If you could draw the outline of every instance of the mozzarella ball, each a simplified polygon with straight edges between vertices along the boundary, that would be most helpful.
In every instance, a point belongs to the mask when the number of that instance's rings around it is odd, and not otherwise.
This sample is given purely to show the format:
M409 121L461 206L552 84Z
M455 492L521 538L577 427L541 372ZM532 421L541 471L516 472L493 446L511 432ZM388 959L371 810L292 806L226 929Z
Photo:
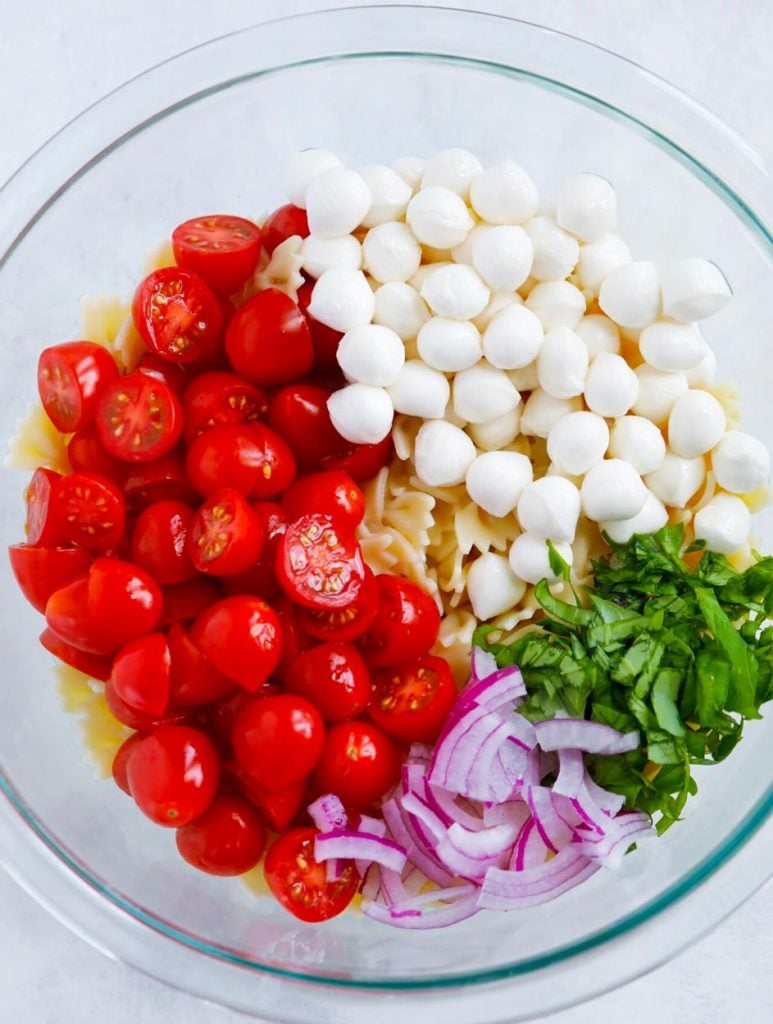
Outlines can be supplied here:
M551 583L558 579L550 566L548 540L523 532L512 544L509 554L509 563L516 576L529 584L537 584L544 578ZM553 544L557 552L571 568L574 553L569 543L558 541Z
M550 217L539 216L528 222L525 229L533 247L533 259L530 272L532 277L539 281L556 281L568 277L572 272L579 258L579 245L576 239L565 231Z
M416 438L414 453L414 458L417 474L424 483L430 486L452 486L463 482L470 467L477 455L473 442L462 429L444 420L437 419L426 422L420 428Z
M339 157L330 151L320 148L303 150L292 155L287 164L285 191L291 203L301 208L306 208L306 192L309 185L312 181L325 171L336 168L342 168L343 164Z
M604 522L630 519L642 511L648 491L641 478L630 464L620 459L610 459L598 463L589 470L584 479L580 491L583 513L590 519L596 522Z
M580 247L578 263L578 275L581 286L597 293L603 281L614 271L620 267L630 263L632 259L630 249L621 237L614 234L607 234L597 241Z
M580 493L575 485L561 476L546 476L526 486L518 503L517 514L521 529L539 538L571 542L574 538L580 511Z
M416 193L408 204L406 216L407 223L420 243L443 249L451 249L461 244L474 223L463 199L449 189L439 186L431 186Z
M388 327L374 324L368 324L353 329L345 333L338 346L336 360L349 381L385 388L394 384L405 360L404 346L398 335Z
M657 369L668 372L689 370L697 366L706 355L708 347L698 327L693 324L682 324L666 321L657 321L642 330L639 340L640 353L646 362Z
M470 199L473 209L481 219L492 224L524 224L534 216L538 202L538 194L535 184L522 167L512 160L507 160L490 167L473 179L470 190Z
M617 199L613 186L605 179L592 173L582 172L565 180L560 190L556 215L558 223L565 229L585 241L590 242L596 241L605 235L615 227L617 222Z
M637 515L627 519L612 521L604 521L599 524L602 531L608 535L614 543L625 543L635 534L646 534L655 533L668 523L668 512L662 503L653 493L648 490L643 507Z
M535 361L522 368L507 371L509 378L518 391L527 391L531 392L539 388L539 376L536 361Z
M475 617L481 621L485 621L510 610L521 600L526 588L525 583L516 577L511 568L507 558L503 555L487 552L476 559L470 567L467 578L467 591Z
M717 361L715 353L710 346L706 342L706 352L700 363L685 372L686 381L690 387L701 388L705 388L711 385L715 379L717 368Z
M481 332L485 330L496 315L508 306L517 305L523 305L521 298L517 293L503 292L493 292L489 302L482 312L476 317L472 321Z
M475 155L466 149L458 148L453 148L439 152L427 162L421 184L423 189L430 186L441 186L454 192L465 199L469 194L471 182L477 176L483 172L483 166Z
M478 455L468 470L465 482L469 496L479 507L493 516L501 518L514 511L525 487L532 482L533 476L531 461L527 456L515 452L489 451Z
M333 426L340 435L350 442L358 444L376 444L385 439L392 428L394 411L391 400L384 389L360 383L353 383L335 392L328 399L327 406Z
M712 454L712 466L717 483L726 490L738 494L750 493L767 484L770 471L770 455L764 443L749 434L736 430L726 432Z
M451 264L443 267L426 279L421 289L422 297L435 314L441 317L464 321L480 314L489 301L490 292L475 270L468 266Z
M522 410L520 428L523 435L547 438L552 427L560 418L568 414L582 409L582 401L578 398L562 399L554 397L539 387L531 393Z
M569 327L557 327L547 331L537 357L537 371L541 388L554 398L563 399L571 398L582 394L588 373L588 352L582 340Z
M393 165L393 170L415 191L421 186L421 182L427 165L427 161L419 157L408 156L397 160Z
M387 283L393 281L407 281L418 270L422 256L421 248L407 225L401 222L392 221L378 224L367 233L362 246L362 255L365 269L378 283Z
M705 319L715 314L729 302L732 296L732 291L722 271L713 263L704 259L694 257L677 260L668 267L663 277L663 302L665 314L678 321L688 323Z
M323 273L314 286L308 312L315 320L340 332L345 332L357 327L370 323L373 317L375 306L374 294L364 274L360 271L343 268L334 268Z
M520 428L521 409L520 405L507 413L488 422L479 424L470 424L468 429L470 435L477 446L486 451L497 451L511 444L518 435Z
M645 417L660 426L666 422L676 400L688 390L687 380L682 373L666 373L644 364L634 370L639 383L638 395L633 405L633 410L637 415Z
M419 292L427 280L441 269L453 265L451 261L443 261L435 263L422 263L414 274L410 278L408 283Z
M578 325L586 310L586 300L582 293L574 286L566 281L541 282L531 290L525 305L537 315L546 331L556 327L567 327L572 329Z
M312 180L306 191L306 208L310 233L325 238L337 238L351 233L361 224L371 205L371 194L367 184L360 174L348 168L340 167L326 170Z
M473 324L467 321L451 320L434 316L422 326L419 332L417 342L418 352L423 361L435 369L445 372L458 372L473 366L480 360L482 354L480 334Z
M718 494L696 513L693 523L696 540L704 540L707 550L726 555L734 554L748 542L751 528L751 519L749 509L742 500L734 495Z
M486 328L482 337L483 352L489 362L495 367L508 370L521 368L530 364L537 358L543 342L544 334L541 323L534 313L522 305L510 304L497 313Z
M643 328L656 320L660 312L661 302L660 278L655 264L649 261L636 261L622 266L605 277L601 285L599 295L599 304L603 312L621 326L631 328Z
M484 423L497 418L517 407L520 402L520 395L503 371L482 361L474 366L457 373L454 378L452 387L453 405L456 415L468 423Z
M600 416L611 418L622 416L629 411L637 400L639 384L636 374L621 356L607 352L601 352L593 361L589 368L584 390L585 401L589 408Z
M399 220L403 217L414 190L392 169L383 164L373 164L361 168L359 173L370 191L371 199L369 208L361 222L366 227L371 228L386 222Z
M719 443L726 429L726 414L717 399L705 391L690 389L674 403L668 422L668 438L671 449L677 454L687 458L691 458L707 453Z
M575 328L575 332L584 342L588 351L589 359L593 360L600 352L607 352L618 355L620 351L620 335L616 324L606 316L599 314L590 314L583 317Z
M442 418L450 398L450 386L444 374L428 366L420 360L409 360L404 363L392 385L387 388L396 412L429 420Z
M559 469L575 476L584 474L594 465L603 459L609 444L609 429L605 420L591 412L579 411L564 416L553 425L548 435L547 446L548 455Z
M677 508L684 508L703 484L706 476L705 463L703 457L684 458L669 451L658 469L645 476L645 481L650 490L667 506Z
M475 239L492 230L493 226L484 224L476 224L466 236L463 242L459 245L452 248L451 253L452 262L464 264L469 266L473 266L473 246Z
M343 268L351 270L360 270L362 263L362 248L358 240L351 235L330 239L310 235L303 240L301 251L302 269L313 278L319 278L328 270L335 268Z
M524 229L516 225L502 225L500 226L487 226L482 230L474 230L472 244L472 265L486 284L493 290L514 291L526 281L531 271L533 254L532 242Z
M665 440L657 426L649 420L640 416L630 415L616 419L610 434L609 452L615 458L626 461L642 476L656 470L663 462L666 452Z
M402 282L390 282L383 285L375 291L373 321L378 324L391 328L404 342L417 336L422 327L430 318L429 312L417 291L409 284Z

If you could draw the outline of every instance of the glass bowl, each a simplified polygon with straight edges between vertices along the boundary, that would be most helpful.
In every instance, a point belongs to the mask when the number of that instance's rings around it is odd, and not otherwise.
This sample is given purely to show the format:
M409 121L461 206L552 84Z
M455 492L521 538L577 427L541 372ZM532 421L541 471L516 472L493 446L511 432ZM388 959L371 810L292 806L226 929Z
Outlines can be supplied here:
M770 325L773 320L772 183L752 151L709 113L642 69L588 44L525 23L454 10L398 7L328 11L261 25L191 50L127 83L65 128L23 167L0 194L2 338L0 436L6 437L35 393L34 366L42 346L77 335L77 303L82 294L130 294L147 250L189 216L220 209L256 216L280 202L284 160L291 151L317 144L335 149L354 165L465 145L488 161L514 154L550 198L566 173L591 169L612 180L618 192L623 233L637 255L657 259L696 254L717 260L733 285L735 301L705 326L723 375L742 384L747 428L772 443ZM751 723L746 740L723 767L699 773L700 793L688 806L685 822L625 862L617 876L604 872L553 903L518 914L487 914L437 933L392 932L352 912L322 927L302 926L269 899L257 898L236 882L199 875L177 859L171 833L155 827L86 764L73 724L54 690L50 657L36 643L41 619L22 601L5 565L2 570L3 713L0 717L0 856L13 875L75 930L110 954L181 988L248 1012L287 1022L428 1020L473 1024L524 1019L589 997L656 966L713 925L761 885L772 866L764 844L770 838L772 721ZM21 536L23 477L5 475L0 500L0 540L7 545ZM771 514L756 520L759 547L773 548Z

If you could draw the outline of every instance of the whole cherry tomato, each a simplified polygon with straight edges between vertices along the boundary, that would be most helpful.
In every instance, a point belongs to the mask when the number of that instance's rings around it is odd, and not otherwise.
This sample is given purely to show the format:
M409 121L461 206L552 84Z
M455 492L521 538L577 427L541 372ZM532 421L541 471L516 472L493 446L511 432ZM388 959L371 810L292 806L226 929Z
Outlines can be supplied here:
M349 642L358 639L370 628L376 617L378 606L378 590L373 572L366 567L362 589L356 600L345 608L321 609L297 608L297 616L299 625L307 634L321 641Z
M194 821L178 829L175 837L178 850L184 860L199 870L218 876L234 876L246 873L256 866L262 856L266 843L266 830L254 807L242 797L230 794L219 794L205 812Z
M47 603L52 594L87 572L91 559L89 553L83 549L55 547L51 548L38 547L28 544L17 544L9 547L8 551L12 571L24 596L37 611L45 613Z
M387 668L413 661L427 653L436 641L440 625L440 614L434 601L422 588L404 578L387 574L376 576L379 597L377 614L374 622L361 641L361 647L370 667Z
M284 491L295 476L296 466L291 450L278 434L261 424L233 425L224 424L212 428L196 438L188 450L186 464L189 479L199 493L205 496L228 486L247 496L257 498L270 498Z
M278 289L270 288L251 297L235 313L229 322L225 338L225 347L230 364L237 373L261 386L274 387L300 378L306 375L312 367L313 351L308 324L296 303Z
M118 369L112 355L102 346L89 341L74 341L47 348L40 355L38 366L38 390L43 407L55 427L62 433L71 433L87 425L93 420L98 396L103 387L118 377Z
M212 665L192 641L186 628L178 622L171 625L166 636L170 657L170 701L174 707L186 707L203 705L222 698L234 690L235 683Z
M205 610L196 620L191 631L191 640L211 663L224 674L249 690L256 691L269 678L279 662L282 646L282 628L276 613L261 599L244 595L225 598Z
M362 589L365 576L365 567L359 546L352 532L342 531L329 515L304 515L289 525L281 541L277 554L277 574L285 593L294 601L306 607L326 609L343 608L355 602Z
M268 421L271 427L285 439L294 453L300 465L305 469L319 469L326 459L341 456L352 447L337 432L331 422L326 403L331 393L329 389L313 384L293 384L279 390L271 400L268 410Z
M370 718L393 739L405 744L416 742L430 744L436 742L458 695L450 667L444 658L424 656L417 661L375 674L373 681L373 697L369 709Z
M186 545L187 554L194 566L201 572L218 576L235 576L246 571L255 564L263 549L265 538L262 523L242 494L232 488L225 488L211 494L194 514L188 534Z
M33 474L25 493L25 498L27 507L25 533L28 544L41 547L54 547L66 543L70 540L66 535L57 498L58 484L63 479L62 475L50 469L39 467Z
M316 706L326 722L336 722L355 718L362 713L370 702L371 694L370 676L364 660L355 646L343 643L328 643L315 647L300 654L290 668L285 679L286 690L304 697Z
M139 284L134 296L132 311L135 327L149 348L155 353L168 361L185 364L212 358L218 351L222 330L222 313L219 301L201 277L190 271L173 266L154 271Z
M172 498L151 504L141 512L134 526L131 543L131 554L133 562L148 570L160 584L176 584L196 577L196 569L186 554L185 545L194 511L186 504Z
M242 770L261 787L270 790L281 790L307 777L315 767L322 751L324 739L324 724L319 712L309 701L292 693L268 697L257 697L239 712L232 728L232 741L234 753Z
M395 747L389 737L376 726L366 722L354 721L331 725L326 735L323 751L314 775L314 786L319 793L335 793L346 807L364 812L385 795L398 780L401 762Z
M354 530L363 519L365 510L365 498L362 491L348 474L337 470L330 470L299 478L290 486L283 497L283 504L288 520L294 520L310 513L318 513L329 516L345 529Z
M143 373L136 372L109 383L100 392L96 410L96 427L99 440L108 453L118 459L130 462L151 462L171 451L181 436L183 427L183 413L180 401L168 385L159 379Z
M307 237L309 233L306 211L292 204L287 204L272 212L266 220L262 229L262 243L264 248L270 256L278 246L292 236Z
M260 253L261 239L261 229L254 223L242 217L219 214L195 218L187 221L175 228L172 235L172 245L176 264L199 275L215 293L221 296L229 295L238 289L255 271Z
M353 862L346 862L338 879L328 882L327 865L316 861L314 855L314 842L318 831L313 828L300 828L286 833L278 838L270 848L265 859L264 872L267 883L278 902L294 916L305 922L315 923L331 919L344 911L352 901L359 886L359 878Z
M131 796L127 774L128 760L133 750L142 737L140 733L132 733L121 745L115 753L112 764L112 775L114 780L120 789L126 794Z
M267 407L267 399L264 393L248 381L234 374L222 371L212 371L198 375L192 380L182 398L185 416L185 439L189 443L202 432L221 424L236 425L253 422L261 419Z
M166 638L163 633L150 633L128 643L119 650L114 658L111 679L116 693L124 703L139 713L157 719L164 715L169 704L171 687L170 678L171 657Z
M126 504L124 496L118 485L108 478L96 473L72 473L58 482L55 500L63 534L67 541L95 551L105 551L116 547L123 537L126 517Z

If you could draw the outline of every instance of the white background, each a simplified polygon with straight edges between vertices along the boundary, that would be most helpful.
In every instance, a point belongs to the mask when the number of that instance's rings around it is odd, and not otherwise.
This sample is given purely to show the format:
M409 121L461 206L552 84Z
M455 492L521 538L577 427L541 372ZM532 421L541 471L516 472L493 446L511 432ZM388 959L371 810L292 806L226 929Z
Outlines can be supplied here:
M51 134L95 99L152 64L209 38L267 18L327 6L347 6L338 0L115 0L0 0L0 183ZM750 141L773 165L773 5L766 0L527 0L446 0L446 4L510 14L580 36L646 65L710 107ZM152 1024L184 1020L190 1024L235 1024L243 1018L169 989L103 957L66 930L21 892L5 875L0 875L0 1019L17 1024ZM665 967L613 994L549 1018L551 1024L737 1024L768 1024L773 1008L773 891L769 886L710 936Z

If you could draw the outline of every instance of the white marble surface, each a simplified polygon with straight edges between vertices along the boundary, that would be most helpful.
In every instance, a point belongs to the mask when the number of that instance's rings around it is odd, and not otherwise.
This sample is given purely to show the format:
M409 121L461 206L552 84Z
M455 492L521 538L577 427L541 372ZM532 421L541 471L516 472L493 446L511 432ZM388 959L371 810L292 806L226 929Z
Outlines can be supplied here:
M265 18L321 6L347 6L334 0L321 3L287 0L229 0L228 4L197 0L73 0L59 5L48 0L0 1L0 182L56 129L101 95L150 65L196 43ZM766 0L748 0L742 5L720 0L561 0L468 0L460 5L446 0L447 5L494 11L536 21L601 44L649 67L705 103L747 138L768 161L773 163L773 68L769 59L773 42L773 6ZM100 955L53 919L0 873L0 1019L17 1024L145 1024L182 1020L197 1024L228 1024L244 1018L174 991ZM661 1024L761 1024L770 1020L773 1001L773 889L769 886L711 935L666 966L616 992L548 1019L551 1024L648 1024L655 1019Z

